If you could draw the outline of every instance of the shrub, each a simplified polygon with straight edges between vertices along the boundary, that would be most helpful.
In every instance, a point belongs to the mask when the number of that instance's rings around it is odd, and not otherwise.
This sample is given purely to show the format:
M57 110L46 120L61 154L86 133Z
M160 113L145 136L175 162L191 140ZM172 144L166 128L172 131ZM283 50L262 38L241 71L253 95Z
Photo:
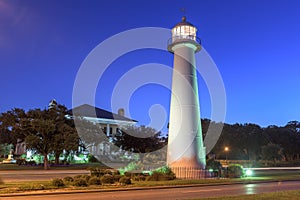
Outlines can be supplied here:
M63 182L66 184L72 183L74 180L72 177L68 176L63 178Z
M65 185L62 179L58 178L56 178L52 179L52 182L51 182L53 186L57 187L61 187L65 186Z
M221 163L220 162L213 159L209 159L208 161L207 159L206 165L206 169L220 170L222 167Z
M88 185L86 179L80 178L76 179L75 179L73 183L74 186L79 186L79 187L83 186L87 186Z
M107 174L103 175L100 179L102 184L113 184L114 182L114 177L113 176L109 174Z
M89 175L77 175L73 177L74 181L76 179L85 179L88 183L88 180L92 177Z
M147 177L146 180L147 181L161 181L174 180L176 178L174 173L166 174L159 172L154 171L152 175Z
M82 177L82 175L76 175L72 178L75 180L76 179L81 179Z
M145 181L146 180L146 176L147 177L150 175L144 176L146 175L137 175L133 177L133 180L136 181Z
M166 166L162 166L164 167L161 167L155 170L154 172L157 172L168 175L174 174L173 173L170 167Z
M123 175L113 175L114 180L115 182L119 182L119 181L122 176Z
M88 182L91 177L90 175L81 175L81 179L82 178L84 179Z
M244 171L242 165L238 164L232 164L228 166L227 171L227 177L232 178L239 178L244 176Z
M90 186L91 185L101 185L101 181L99 177L91 177L88 182Z
M127 177L133 177L134 173L127 171L123 174Z
M97 168L89 168L90 174L92 176L100 177L104 175L105 173L106 175L106 170L105 169Z
M34 160L33 160L29 161L25 163L32 166L37 164L36 163Z
M119 170L115 170L114 172L113 170L113 175L121 175L120 171Z
M131 184L131 179L129 177L123 176L122 176L119 181L119 183L126 185Z
M30 183L26 184L24 184L19 187L18 190L20 191L24 191L39 190L43 190L47 188L42 184Z
M113 174L112 170L108 169L106 169L105 171L104 169L104 174L108 174L112 175Z
M25 165L27 163L25 159L23 158L18 158L20 159L16 159L16 164L19 165Z

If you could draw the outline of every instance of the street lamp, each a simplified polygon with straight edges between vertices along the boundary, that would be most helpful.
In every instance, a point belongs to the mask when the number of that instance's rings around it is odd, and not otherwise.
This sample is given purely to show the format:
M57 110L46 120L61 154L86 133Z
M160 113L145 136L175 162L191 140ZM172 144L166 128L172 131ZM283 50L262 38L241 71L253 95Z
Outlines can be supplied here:
M228 167L227 156L229 149L229 147L225 146L224 151L225 149L226 161L226 177L228 177Z
M227 160L227 156L229 149L227 146L224 148L226 155L226 163L228 166Z

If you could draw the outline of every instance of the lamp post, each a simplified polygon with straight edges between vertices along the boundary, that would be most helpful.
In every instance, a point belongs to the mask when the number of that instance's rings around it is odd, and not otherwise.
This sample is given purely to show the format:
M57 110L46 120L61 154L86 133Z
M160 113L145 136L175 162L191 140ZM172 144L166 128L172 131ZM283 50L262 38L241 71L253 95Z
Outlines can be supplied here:
M228 167L227 156L229 149L229 147L225 146L224 151L225 149L226 161L226 177L228 177Z
M225 150L226 158L226 165L228 165L227 160L227 156L229 149L227 146L223 149Z

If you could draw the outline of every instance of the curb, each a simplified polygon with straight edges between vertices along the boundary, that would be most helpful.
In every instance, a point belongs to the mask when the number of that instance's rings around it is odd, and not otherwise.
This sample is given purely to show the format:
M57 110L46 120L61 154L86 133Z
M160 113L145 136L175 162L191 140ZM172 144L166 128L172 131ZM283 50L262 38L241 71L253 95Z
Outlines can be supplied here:
M234 182L230 183L230 182L225 183L221 183L201 184L179 185L167 186L163 186L143 187L121 188L104 189L100 189L80 190L60 191L53 192L49 191L40 192L40 191L32 193L32 192L17 193L5 194L1 194L0 197L7 197L28 196L34 196L49 195L70 194L83 193L104 192L110 192L125 191L144 190L163 189L178 188L195 187L216 186L226 185L245 184L257 184L261 183L280 182L300 181L300 180L272 180L268 181L264 180L266 181L256 181L238 182Z

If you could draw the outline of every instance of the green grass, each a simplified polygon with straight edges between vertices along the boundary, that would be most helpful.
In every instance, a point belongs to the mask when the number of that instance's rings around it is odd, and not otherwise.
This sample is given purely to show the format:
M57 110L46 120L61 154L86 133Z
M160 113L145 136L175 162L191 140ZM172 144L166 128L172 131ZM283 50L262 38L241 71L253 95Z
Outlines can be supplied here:
M300 198L300 190L290 190L292 191L287 191L275 192L259 194L249 195L230 196L226 197L208 198L201 198L201 200L241 200L274 200L272 199L281 200L299 200ZM193 199L196 200L198 199Z

